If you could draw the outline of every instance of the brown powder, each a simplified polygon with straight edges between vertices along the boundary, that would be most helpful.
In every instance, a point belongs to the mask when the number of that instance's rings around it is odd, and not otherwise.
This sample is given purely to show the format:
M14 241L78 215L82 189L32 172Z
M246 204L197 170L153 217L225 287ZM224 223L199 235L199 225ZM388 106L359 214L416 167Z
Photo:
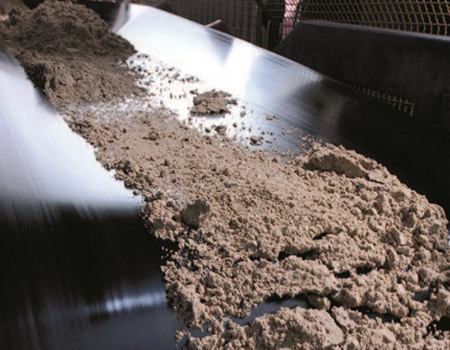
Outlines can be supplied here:
M336 319L357 319L351 329L342 331L345 341L340 342L343 349L369 348L370 341L380 349L407 349L412 337L421 347L436 343L432 335L425 337L428 323L449 315L450 295L447 285L450 280L446 219L443 210L408 188L376 162L350 151L329 145L313 147L309 152L289 163L280 162L262 153L249 151L233 144L220 145L217 139L204 136L178 123L164 112L119 113L112 109L96 114L69 113L71 124L98 148L97 158L108 168L117 169L117 178L124 180L128 186L139 190L146 198L143 214L151 231L158 237L176 242L181 250L174 252L163 268L168 294L184 326L199 327L211 322L213 335L200 340L191 339L189 347L193 349L210 349L213 345L220 349L259 348L320 349L333 348L332 341L342 336L322 334L324 329L343 328ZM302 296L308 298L311 310L297 308L258 318L248 326L238 326L228 316L246 317L255 306L274 296ZM438 288L424 300L416 300L416 294L428 290L431 285ZM147 136L150 130L160 136L152 142ZM436 344L449 345L450 337L446 336ZM383 322L385 316L398 321L393 325ZM114 118L105 122L102 113ZM369 314L379 315L373 320L368 318Z
M140 108L136 100L121 109L114 103L104 105L94 113L80 108L65 108L65 116L70 125L96 147L98 160L107 168L116 170L116 177L144 196L143 216L154 236L177 243L178 250L171 252L163 269L168 294L184 327L201 327L209 324L211 335L199 340L191 337L187 347L193 349L449 349L450 343L449 332L429 332L430 325L450 316L450 266L445 213L440 207L429 203L425 197L409 189L377 162L340 147L329 145L316 145L300 157L288 162L217 139L202 135L180 123L164 110L150 111ZM238 325L231 317L244 318L257 305L275 296L282 297L300 296L308 300L309 308L282 309L274 314L259 317L247 325ZM64 84L56 84L50 97L62 106L67 101ZM80 52L78 58L84 64L93 58ZM55 69L55 78L63 82L68 78ZM123 76L123 71L111 64L108 69ZM42 48L41 58L54 57ZM27 46L17 51L28 57ZM70 5L62 5L78 11L86 12Z
M0 3L0 20L2 19L6 19L9 12L13 9L18 9L25 10L26 8L22 0L2 0Z
M25 11L28 9L25 5L22 0L2 0L0 3L0 21L5 20L8 18L8 14L12 9Z
M119 68L119 62L127 59L134 51L133 46L123 39L110 32L107 24L93 11L81 5L76 5L69 1L61 2L55 0L45 2L32 11L14 10L6 21L0 26L0 40L3 39L14 55L20 62L35 85L56 105L70 103L74 101L94 101L109 100L115 97L139 92L134 83L134 79L125 68Z
M237 104L236 100L232 98L230 94L222 91L217 91L213 90L198 94L193 98L193 106L191 109L191 114L196 115L211 115L223 113L228 113L229 111L228 105Z
M201 340L192 338L187 349L195 350L224 349L268 349L313 350L338 349L342 350L415 349L438 349L442 350L447 349L450 344L448 339L437 339L431 336L424 339L425 334L419 331L416 324L412 325L407 321L401 324L397 323L383 323L376 318L371 320L358 311L353 311L340 307L336 307L330 312L316 310L290 309L281 309L277 314L260 317L248 326L240 327L232 323L228 324L223 337L214 335Z
M281 309L277 314L260 317L249 326L243 328L231 323L229 324L225 333L228 339L226 339L216 336L212 336L202 340L192 339L188 347L190 349L214 349L218 348L237 349L312 349L318 350L323 349L334 349L344 341L344 333L336 323L329 313L316 310L306 310L299 308L294 309Z

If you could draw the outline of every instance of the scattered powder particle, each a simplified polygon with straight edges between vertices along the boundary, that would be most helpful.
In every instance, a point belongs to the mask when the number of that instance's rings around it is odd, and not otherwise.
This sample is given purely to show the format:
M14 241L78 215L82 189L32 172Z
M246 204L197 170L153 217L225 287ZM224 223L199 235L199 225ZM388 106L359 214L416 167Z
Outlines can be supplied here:
M250 144L253 146L259 146L263 144L264 138L265 137L259 136L251 136L250 139Z
M187 332L184 330L178 330L177 332L176 330L176 335L175 337L177 341L181 341L184 337L188 336L188 332Z
M159 132L157 132L153 130L151 130L148 134L148 135L143 138L151 141L157 141L160 137L158 133Z
M450 335L446 332L429 332L430 327L450 317L450 254L447 235L447 220L441 207L429 203L425 197L409 189L377 162L340 147L315 144L302 155L289 162L276 161L261 152L251 152L242 147L203 135L184 126L164 111L146 112L133 108L133 103L122 109L112 102L95 111L67 106L67 88L62 82L72 80L64 71L55 69L53 77L62 84L39 85L61 107L70 126L96 147L98 160L108 169L116 169L116 177L143 195L147 201L141 212L152 234L159 238L173 241L179 249L168 253L167 262L162 268L167 286L167 293L183 326L198 328L210 324L211 334L199 340L191 336L187 346L191 349L315 349L378 349L382 350L445 349L450 348ZM308 307L284 308L273 314L261 316L247 324L237 324L235 319L247 317L254 307L274 297L299 297L308 299ZM64 45L64 39L48 42L37 51L38 36L32 34L29 42L15 48L19 57L31 57L29 52L38 52L41 60L55 62L52 45ZM70 27L87 13L95 23L98 18L80 6L50 2L26 17L32 22L33 14L63 8L76 14L64 25ZM86 65L92 58L91 51L85 50L77 55L79 65ZM83 81L96 86L94 69ZM121 68L108 65L106 71L123 76ZM73 97L83 103L83 83ZM158 141L149 145L150 135L158 135ZM118 87L117 94L128 92L123 85ZM115 38L106 47L117 48Z
M216 126L215 129L218 134L222 136L225 136L226 135L227 127L223 125L218 125L220 126Z

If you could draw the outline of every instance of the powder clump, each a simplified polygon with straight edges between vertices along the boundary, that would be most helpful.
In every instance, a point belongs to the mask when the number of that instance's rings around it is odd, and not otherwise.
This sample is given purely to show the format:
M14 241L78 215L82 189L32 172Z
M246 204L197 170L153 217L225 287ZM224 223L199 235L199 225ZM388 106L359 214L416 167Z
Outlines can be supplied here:
M182 219L185 224L190 227L198 229L204 221L210 209L209 205L205 201L197 200L192 204L187 205L185 209L181 213Z
M211 115L223 113L227 113L230 111L228 106L232 104L236 104L238 102L232 98L230 94L222 91L218 91L212 90L196 95L193 99L193 105L191 109L191 114L196 115Z
M354 152L337 152L333 149L316 146L313 149L305 166L311 170L319 170L328 172L333 171L351 178L355 178L357 177L364 178L368 177L369 172L373 170L376 166L376 163Z

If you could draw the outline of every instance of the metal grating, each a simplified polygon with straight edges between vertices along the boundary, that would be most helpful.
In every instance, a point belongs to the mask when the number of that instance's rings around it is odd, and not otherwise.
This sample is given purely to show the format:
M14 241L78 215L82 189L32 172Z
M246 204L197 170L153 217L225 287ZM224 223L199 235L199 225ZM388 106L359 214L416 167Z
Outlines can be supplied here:
M334 22L411 31L446 36L450 35L450 0L167 0L179 15L203 24L207 24L219 19L224 20L232 31L233 35L258 45L273 49L282 39L288 35L298 21L304 19L324 20Z
M318 19L336 22L385 28L404 30L439 35L449 35L448 27L450 10L450 1L446 0L346 0L342 1L324 0L303 0L299 7L299 19Z
M268 41L270 42L272 47L274 47L291 32L299 18L299 14L301 7L302 0L261 0L266 11L271 20L271 29L269 32L269 37Z
M450 34L449 26L450 20L450 0L285 0L283 4L274 0L265 0L266 11L274 18L283 19L282 30L282 38L288 34L299 20L304 19L322 20L341 23L360 25L409 31L446 36Z

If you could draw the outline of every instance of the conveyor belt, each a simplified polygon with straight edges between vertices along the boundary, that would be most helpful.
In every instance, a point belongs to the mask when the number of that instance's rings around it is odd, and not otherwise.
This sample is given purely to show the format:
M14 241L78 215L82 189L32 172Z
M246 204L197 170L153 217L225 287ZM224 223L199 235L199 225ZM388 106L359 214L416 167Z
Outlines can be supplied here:
M279 119L275 127L280 151L293 150L298 144L296 139L288 135L283 135L278 131L288 128L297 128L336 144L341 144L377 160L385 165L409 186L428 196L430 200L443 206L450 214L450 161L450 138L447 131L440 126L413 118L376 102L348 89L314 71L282 57L226 35L152 8L136 5L132 5L127 13L127 22L117 31L137 47L139 51L148 53L166 63L198 77L207 83L230 92L255 106L263 113L277 115ZM256 124L261 122L260 115L256 114L252 122Z
M0 349L82 350L121 349L171 349L175 347L174 332L176 324L167 308L164 288L159 268L161 254L158 246L144 228L138 215L140 202L97 163L92 150L81 137L72 132L58 114L27 80L23 69L4 54L0 54L0 283Z
M93 349L172 349L175 345L174 332L177 324L169 313L159 270L160 254L158 246L146 232L138 216L139 203L96 162L92 151L81 138L70 131L61 118L26 79L24 72L5 53L0 58L0 315L0 337L2 349ZM139 49L164 62L202 79L208 84L224 89L249 102L259 112L246 117L256 124L261 123L261 114L275 114L279 119L273 124L280 141L277 147L283 150L294 149L300 142L294 134L281 134L283 128L296 127L332 142L345 145L385 163L407 183L425 193L448 209L449 180L445 177L448 172L449 140L444 134L361 98L320 75L293 62L230 37L160 11L135 5L130 7L128 22L118 31Z

